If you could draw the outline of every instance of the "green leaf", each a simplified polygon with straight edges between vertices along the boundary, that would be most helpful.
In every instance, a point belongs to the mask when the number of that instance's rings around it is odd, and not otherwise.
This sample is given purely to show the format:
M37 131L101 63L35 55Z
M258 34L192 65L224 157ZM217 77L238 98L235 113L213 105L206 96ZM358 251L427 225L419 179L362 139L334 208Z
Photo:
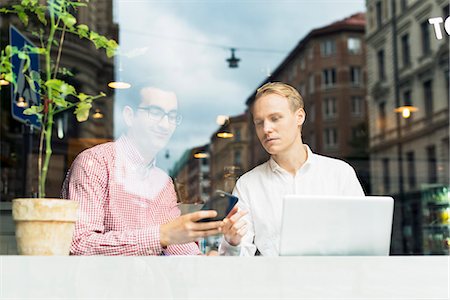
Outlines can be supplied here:
M60 92L64 95L76 95L75 89L72 85L65 83L61 86L61 88Z
M89 112L92 105L89 103L84 102L80 102L74 112L75 115L76 113L76 117L79 122L82 122L87 120L89 116Z
M10 81L8 82L14 83L15 81L15 77L14 73L10 72L12 73L6 73L4 76L5 80Z
M22 72L25 73L29 68L31 64L31 60L28 55L25 60L24 66Z
M12 50L12 46L8 45L5 47L5 51L6 55L11 56Z
M76 2L72 2L69 4L73 7L86 7L87 5L86 3Z
M37 1L39 0L22 0L21 3L22 6L29 7L27 6L32 7L37 5Z
M88 26L84 24L81 24L77 26L78 30L86 31L86 33L89 29L89 28Z
M44 106L42 105L36 106L34 105L29 108L25 109L23 113L27 115L36 115L44 111Z
M114 56L116 51L109 48L106 49L106 54L108 58L110 58Z
M99 38L100 35L97 33L93 31L91 31L90 34L89 38L92 42L93 41Z
M66 14L62 14L60 17L66 26L70 28L74 26L75 25L77 21L75 17L69 13L64 13Z
M83 25L78 25L77 28L77 32L80 38L89 38L89 29L87 25L81 24Z
M35 49L35 53L40 54L45 54L46 49L45 48L41 48L37 47Z
M106 53L108 57L111 57L115 55L117 50L118 46L117 42L114 40L109 40L107 43L106 49Z
M18 54L19 59L23 60L27 59L28 55L24 52L22 51L21 50Z
M36 85L34 80L29 76L25 74L26 75L24 75L28 83L28 84L32 90L34 92L38 92L37 88L36 90Z
M45 17L45 7L40 7L36 9L35 13L39 20L42 24L47 25L47 21Z
M20 60L25 60L24 66L22 70L23 73L27 71L31 63L31 59L30 59L29 55L22 51L19 51L17 54Z
M45 86L47 86L49 88L57 90L60 90L61 85L65 83L64 81L57 79L51 79L45 82Z
M69 104L68 100L67 102L64 97L60 95L56 95L58 96L52 97L52 100L55 105L59 107L67 107Z
M26 26L28 25L28 15L23 11L18 11L17 13L19 18L22 23Z
M90 96L87 95L83 93L79 93L77 97L79 98L79 100L83 102L84 101L90 97Z
M112 39L108 41L107 46L111 48L116 49L118 47L118 43L114 40Z
M46 50L45 48L36 47L29 45L25 45L25 47L23 47L31 53L42 54L44 54Z
M58 69L58 73L63 75L74 76L74 74L68 69L64 67Z
M68 84L61 80L57 79L52 79L45 82L45 86L46 86L51 89L55 90L59 92L63 95L67 95L71 94L72 95L76 95L75 93L75 89L72 85Z

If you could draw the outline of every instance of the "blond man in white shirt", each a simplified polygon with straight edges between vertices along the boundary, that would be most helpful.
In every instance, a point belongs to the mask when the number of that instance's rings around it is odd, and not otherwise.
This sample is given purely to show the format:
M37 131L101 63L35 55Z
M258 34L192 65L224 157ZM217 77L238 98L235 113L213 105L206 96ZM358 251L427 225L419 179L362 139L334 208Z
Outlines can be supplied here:
M302 98L296 89L284 83L276 82L266 84L258 89L253 103L250 108L252 114L257 136L265 150L271 155L269 160L243 175L238 181L233 192L239 199L238 205L240 211L248 213L233 226L239 226L242 221L248 224L238 227L246 232L243 238L229 239L222 241L220 249L221 255L230 255L253 256L257 251L263 256L277 256L279 252L279 243L282 212L282 198L288 194L311 195L325 195L360 196L364 193L353 168L344 161L315 154L311 150L307 145L303 144L301 131L306 115Z

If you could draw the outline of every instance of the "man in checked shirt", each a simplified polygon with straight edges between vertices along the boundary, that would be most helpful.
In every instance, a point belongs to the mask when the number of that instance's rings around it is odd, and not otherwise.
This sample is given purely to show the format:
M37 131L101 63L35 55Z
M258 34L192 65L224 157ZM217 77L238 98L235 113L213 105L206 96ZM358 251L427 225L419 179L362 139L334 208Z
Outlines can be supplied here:
M202 237L223 233L225 238L229 243L238 245L242 236L246 233L246 224L241 218L246 212L238 212L236 207L224 221L210 222L195 222L201 219L217 216L215 211L199 211L181 216L172 180L165 172L155 166L155 155L167 144L175 129L181 123L176 95L172 92L150 87L134 90L135 95L123 109L123 119L127 128L126 133L115 141L95 146L82 152L74 161L63 184L62 198L80 201L80 210L70 251L72 255L197 255L201 253L194 241Z

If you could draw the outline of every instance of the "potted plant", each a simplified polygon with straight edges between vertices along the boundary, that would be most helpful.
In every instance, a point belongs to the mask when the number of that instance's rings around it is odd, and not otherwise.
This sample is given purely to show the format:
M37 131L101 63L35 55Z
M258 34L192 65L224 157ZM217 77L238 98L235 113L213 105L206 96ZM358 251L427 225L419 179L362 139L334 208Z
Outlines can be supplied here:
M77 35L81 39L86 39L91 41L97 49L104 48L108 57L112 57L116 52L118 45L116 41L107 38L89 29L87 25L78 23L74 13L82 6L87 6L88 0L48 0L44 1L34 0L23 0L18 4L0 8L0 14L16 14L22 23L27 27L30 19L36 19L38 30L34 30L32 34L40 39L40 44L37 48L26 44L22 49L8 45L0 52L0 77L14 85L16 90L16 78L10 59L16 55L24 61L23 73L30 87L35 92L39 94L40 102L26 109L23 114L36 115L41 125L38 165L38 198L22 198L13 200L13 217L16 223L16 237L19 254L32 255L68 255L75 223L77 216L78 203L72 200L54 199L45 198L45 187L50 159L52 154L52 135L55 115L73 108L78 122L87 121L93 101L105 96L105 94L91 95L76 91L74 87L60 78L74 75L67 70L60 67L60 59L63 48L64 39L67 34ZM44 66L42 72L29 71L30 57L33 53L40 56Z

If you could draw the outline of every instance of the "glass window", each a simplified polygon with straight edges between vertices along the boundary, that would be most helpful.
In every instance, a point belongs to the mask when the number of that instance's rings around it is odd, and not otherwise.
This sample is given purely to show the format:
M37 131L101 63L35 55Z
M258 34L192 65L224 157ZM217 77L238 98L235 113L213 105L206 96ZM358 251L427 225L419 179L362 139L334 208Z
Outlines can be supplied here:
M415 158L414 151L411 151L406 153L407 169L407 173L408 183L410 188L415 188L416 186L416 175Z
M328 118L333 118L335 117L337 113L336 102L336 98L332 97L334 98L325 98L324 101L323 111L324 113L324 117L330 119Z
M401 0L401 10L403 10L399 12L401 15L402 11L403 11L407 9L408 5L408 1L406 0Z
M379 118L379 129L381 134L384 135L386 131L387 124L385 123L387 122L386 117L386 104L387 103L384 102L380 103L378 108Z
M425 103L425 114L428 118L432 117L433 113L433 100L432 81L430 80L423 82L424 105Z
M362 109L363 102L362 97L358 96L352 96L351 101L351 111L352 115L358 116L362 114Z
M443 9L443 16L442 16L444 20L444 22L449 15L450 15L449 8L449 4L448 4L444 6Z
M378 79L380 80L384 80L386 76L385 73L385 63L384 50L382 49L377 52L377 56L378 72Z
M357 86L361 85L362 81L362 75L361 68L359 67L350 67L350 76L352 85Z
M404 219L394 220L393 237L394 254L409 253L402 226L427 221L420 210L432 207L424 204L421 192L442 183L448 186L450 176L448 118L449 75L447 45L449 37L440 23L445 41L435 40L433 25L427 23L430 17L448 17L449 1L443 0L288 1L151 1L105 0L88 2L88 7L68 9L80 24L105 35L105 39L120 39L120 54L108 59L104 49L96 49L91 42L66 31L59 65L66 67L56 77L73 85L77 92L96 95L103 91L107 97L93 101L88 120L78 124L71 108L54 117L53 154L48 172L47 197L59 197L66 173L80 152L95 145L115 141L130 129L122 118L124 105L132 105L135 122L132 138L144 138L138 145L144 156L155 156L156 166L186 185L186 190L203 199L209 199L211 193L224 187L224 169L237 164L240 168L238 177L269 158L246 116L256 91L264 82L285 81L298 89L304 100L307 116L302 131L309 146L318 153L346 160L354 168L367 195L389 195L406 201L398 208L408 210L412 201L419 205L418 218L414 220L408 213L399 215ZM41 131L29 129L11 116L11 108L23 104L19 96L11 95L11 86L0 90L1 121L0 148L0 201L9 206L13 197L37 197L37 158ZM40 40L32 35L32 31L39 33L38 22L28 28L22 25L16 14L9 16L1 13L0 52L4 50L11 24L37 44ZM424 226L416 236L414 229L409 231L424 253L429 253L427 237L442 248L446 240L450 243L450 232L427 232ZM177 107L170 107L158 96L164 94L153 90L145 105L139 105L145 86L176 93ZM394 111L396 101L403 105L412 105L419 110L406 120ZM397 36L392 36L389 12L394 1L399 24ZM392 62L394 41L396 41L399 70L399 86L395 86ZM122 90L108 88L112 80L131 83L131 88ZM19 73L18 80L31 98L25 73ZM168 126L168 132L141 129L150 123L153 128ZM0 8L12 2L19 5L21 1L3 0ZM349 26L336 26L337 20L348 21ZM228 60L233 57L237 62L231 70ZM318 32L313 30L327 27L333 30ZM1 222L5 221L4 215L12 212L2 210ZM12 248L1 244L0 252ZM59 55L57 51L52 54L54 63ZM52 1L38 0L43 6ZM398 178L400 167L405 178ZM82 47L83 53L70 51ZM136 192L147 186L140 183ZM268 11L271 18L253 17L267 15ZM400 100L393 97L397 89ZM307 16L315 22L304 22ZM398 158L399 147L403 156ZM147 151L151 146L158 150ZM365 16L354 12L366 12Z
M305 61L304 57L301 57L300 62L300 68L301 70L305 70Z
M379 0L376 4L376 16L377 28L380 28L382 25L382 2L380 1Z
M421 27L422 49L422 53L424 56L430 54L431 50L430 30L430 25L427 20L421 23Z
M361 51L361 39L359 38L353 37L349 37L347 41L347 49L350 54L359 54Z
M326 40L321 42L321 55L324 56L328 56L332 55L336 53L336 45L334 40Z
M298 92L302 95L306 95L306 90L305 85L304 83L300 83L298 87Z
M309 114L309 119L312 121L316 120L315 119L315 107L314 103L310 103L308 110Z
M234 165L238 166L241 165L241 151L237 150L236 150L234 154Z
M382 163L383 184L384 192L387 193L390 191L391 182L390 169L390 162L389 158L383 158Z
M324 139L325 147L328 148L332 148L336 147L338 143L337 139L338 139L337 131L336 128L326 128L324 132Z
M409 34L404 34L401 39L402 55L403 68L404 67L406 67L410 65L410 51L409 38Z
M309 77L309 94L313 94L314 92L315 85L314 74L311 74Z
M239 128L235 128L235 141L241 141L241 129Z
M427 158L428 179L429 184L430 183L436 183L438 178L437 175L437 164L436 149L435 145L431 145L426 148Z
M311 60L314 58L314 49L312 45L308 50L308 59Z
M327 69L323 70L322 75L322 86L326 88L333 87L336 83L336 72L334 68L330 69Z
M408 106L412 106L411 91L409 90L407 90L403 92L403 105Z

